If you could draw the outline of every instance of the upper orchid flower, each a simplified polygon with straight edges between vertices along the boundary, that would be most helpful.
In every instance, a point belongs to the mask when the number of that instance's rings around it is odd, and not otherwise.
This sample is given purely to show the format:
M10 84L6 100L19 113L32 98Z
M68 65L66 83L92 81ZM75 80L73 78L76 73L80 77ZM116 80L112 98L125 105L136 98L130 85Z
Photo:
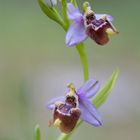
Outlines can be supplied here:
M96 108L92 103L90 99L96 94L99 89L99 83L93 79L91 79L85 83L82 87L77 90L74 88L73 84L69 84L68 87L69 88L65 96L59 97L51 100L48 104L48 108L52 110L54 110L53 115L53 119L50 123L50 125L58 126L62 132L66 133L70 133L74 128L75 126L80 117L80 119L90 124L95 126L99 126L102 124L100 115Z
M87 39L88 36L96 42L97 44L102 45L106 44L109 40L109 35L111 35L119 32L117 32L117 31L111 22L112 22L113 18L109 15L105 14L96 14L92 11L90 6L88 2L85 2L83 6L84 8L84 14L80 13L80 11L70 3L68 3L67 8L68 6L67 14L69 19L74 21L73 23L68 30L67 34L66 35L66 45L69 46L73 46L82 42L86 39Z

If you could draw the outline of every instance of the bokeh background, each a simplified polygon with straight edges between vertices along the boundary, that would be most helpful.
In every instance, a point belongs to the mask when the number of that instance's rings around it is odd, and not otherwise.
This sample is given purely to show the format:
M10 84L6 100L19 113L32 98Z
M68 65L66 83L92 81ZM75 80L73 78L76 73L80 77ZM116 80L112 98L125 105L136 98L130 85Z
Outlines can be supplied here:
M0 140L33 140L34 127L37 123L40 125L42 136L42 140L56 140L60 132L56 129L52 128L48 128L48 122L52 116L50 111L46 109L45 105L51 98L62 95L65 91L67 83L73 82L78 88L83 82L82 70L80 60L75 48L66 48L64 43L65 37L65 32L55 23L48 19L40 9L36 0L0 0ZM76 140L89 140L93 139L102 140L140 140L140 36L139 28L140 22L140 0L116 0L89 0L97 13L106 13L111 14L114 18L114 24L120 32L119 35L112 37L111 41L104 47L97 46L90 38L86 42L86 51L89 63L89 69L91 78L93 75L101 82L102 86L116 68L120 68L120 75L114 88L111 95L103 106L98 110L101 112L104 124L101 128L95 128L85 123L83 123L79 129L75 131L71 139ZM79 0L79 6L81 6L82 1Z

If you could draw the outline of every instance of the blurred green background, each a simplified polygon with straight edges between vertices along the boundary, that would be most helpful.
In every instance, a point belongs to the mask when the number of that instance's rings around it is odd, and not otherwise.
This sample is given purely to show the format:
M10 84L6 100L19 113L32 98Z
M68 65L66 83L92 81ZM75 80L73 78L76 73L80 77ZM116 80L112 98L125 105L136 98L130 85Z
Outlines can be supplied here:
M0 140L33 140L34 127L37 123L40 124L42 135L42 140L55 140L59 134L59 130L52 128L48 128L48 122L52 116L50 111L46 109L45 105L51 98L62 95L65 91L67 83L73 82L78 88L83 82L82 70L80 60L75 48L66 48L64 43L65 33L60 27L45 16L38 5L37 0L0 0ZM89 63L90 76L93 76L100 81L102 86L110 76L115 68L120 68L120 76L111 95L107 101L99 110L101 112L104 124L101 128L95 128L85 123L83 123L79 129L77 129L71 139L92 140L90 139L105 140L140 140L140 55L140 39L139 35L140 15L140 0L116 0L89 0L97 13L107 13L112 15L115 19L113 23L120 32L119 35L112 37L111 41L104 47L97 46L90 38L86 42L86 51ZM79 6L81 6L82 1L79 0Z

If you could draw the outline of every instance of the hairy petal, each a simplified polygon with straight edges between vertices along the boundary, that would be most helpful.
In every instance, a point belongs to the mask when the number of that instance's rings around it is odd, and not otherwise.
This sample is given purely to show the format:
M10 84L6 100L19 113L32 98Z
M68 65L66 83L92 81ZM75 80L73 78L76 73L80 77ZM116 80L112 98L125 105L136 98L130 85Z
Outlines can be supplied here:
M93 79L88 80L81 88L77 90L77 94L82 97L83 96L84 98L84 96L88 98L90 98L94 96L98 91L100 89L100 85L99 82L92 78Z
M75 7L74 7L72 3L68 3L67 6L67 14L69 19L72 20L80 20L82 17L82 15L79 10Z
M108 21L112 22L113 21L113 17L111 15L105 14L95 14L96 19L98 20L103 18L106 17Z
M88 123L97 127L102 125L101 118L101 117L98 111L94 105L87 99L83 98L85 99L81 99L80 102L79 106L81 110L81 114L80 119Z
M67 46L73 46L80 43L80 42L84 41L87 37L86 33L85 34L85 30L86 32L84 24L83 22L75 21L74 22L70 27L68 30L67 34L66 35L66 40L65 41Z
M65 102L65 97L63 96L59 96L61 97L54 98L49 101L46 106L51 110L54 109L56 101L57 102Z

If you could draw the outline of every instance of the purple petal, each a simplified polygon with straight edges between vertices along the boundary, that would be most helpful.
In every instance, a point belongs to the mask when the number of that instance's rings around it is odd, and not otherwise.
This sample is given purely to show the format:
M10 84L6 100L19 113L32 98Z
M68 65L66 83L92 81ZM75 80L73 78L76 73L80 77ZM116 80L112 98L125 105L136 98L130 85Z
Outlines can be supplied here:
M113 17L111 15L105 14L95 14L96 19L98 20L104 17L107 17L107 20L111 22L113 21Z
M74 7L72 3L68 3L67 6L67 14L69 19L72 20L77 20L82 18L82 15L79 10L75 7Z
M84 100L80 100L80 102L79 106L81 110L81 114L80 119L92 125L97 126L101 126L102 125L101 118L101 117L98 111L94 105L87 99L85 98Z
M98 91L100 87L99 82L94 79L92 79L88 80L80 89L78 89L77 93L81 98L82 96L85 97L90 98L94 96Z
M67 34L66 35L66 41L65 41L67 46L73 46L80 43L80 42L84 41L87 37L86 33L85 34L85 30L86 32L84 24L83 22L74 21L74 22L70 27L68 30Z
M64 95L65 95L69 92L71 91L69 90L71 89L67 88Z
M56 101L57 102L65 102L65 98L66 97L63 96L59 97L52 99L47 103L47 107L51 110L54 109Z

